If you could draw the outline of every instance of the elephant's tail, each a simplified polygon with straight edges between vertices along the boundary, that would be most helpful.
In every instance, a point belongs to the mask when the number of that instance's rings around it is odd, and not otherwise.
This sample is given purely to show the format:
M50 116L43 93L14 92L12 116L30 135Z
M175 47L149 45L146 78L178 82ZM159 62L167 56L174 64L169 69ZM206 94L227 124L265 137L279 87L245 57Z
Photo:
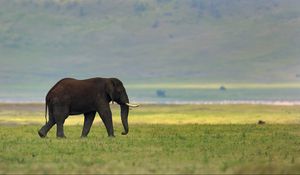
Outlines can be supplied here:
M45 120L47 125L47 115L48 103L47 104L48 100L46 100L45 105Z

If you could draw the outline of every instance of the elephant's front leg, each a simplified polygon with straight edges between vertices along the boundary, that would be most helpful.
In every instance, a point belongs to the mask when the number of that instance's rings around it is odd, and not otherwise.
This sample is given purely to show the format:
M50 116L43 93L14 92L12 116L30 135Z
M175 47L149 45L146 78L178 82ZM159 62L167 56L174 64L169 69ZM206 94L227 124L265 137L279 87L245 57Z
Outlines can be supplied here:
M106 104L100 108L99 108L98 112L105 126L109 137L114 137L114 131L112 119L112 114L108 103Z
M84 124L81 137L87 137L87 136L89 132L95 117L96 111L92 111L94 112L84 113Z

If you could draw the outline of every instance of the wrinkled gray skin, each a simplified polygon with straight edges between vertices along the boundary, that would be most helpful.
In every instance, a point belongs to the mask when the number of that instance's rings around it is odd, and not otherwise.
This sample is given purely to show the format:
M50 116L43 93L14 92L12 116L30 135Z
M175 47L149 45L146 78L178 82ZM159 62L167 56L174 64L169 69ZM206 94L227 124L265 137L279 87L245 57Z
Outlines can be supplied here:
M63 126L66 118L70 115L84 114L84 124L81 137L86 137L88 134L95 117L96 111L99 114L106 128L109 137L114 137L114 131L112 119L112 115L109 103L113 100L120 105L121 111L121 118L124 129L123 135L125 135L129 132L128 125L128 119L129 107L125 104L129 102L128 97L125 89L121 81L115 78L94 78L83 80L78 80L70 78L65 78L56 83L49 91L46 97L46 105L45 118L47 114L47 106L49 111L49 121L38 131L39 137L45 137L50 129L56 124L57 126L57 131L56 136L61 138L65 137Z

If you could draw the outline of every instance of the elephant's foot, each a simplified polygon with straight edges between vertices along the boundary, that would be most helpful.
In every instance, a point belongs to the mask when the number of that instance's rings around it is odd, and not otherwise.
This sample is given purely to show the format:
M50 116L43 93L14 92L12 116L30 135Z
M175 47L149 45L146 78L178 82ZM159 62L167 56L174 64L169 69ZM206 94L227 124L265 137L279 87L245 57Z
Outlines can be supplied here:
M41 138L45 138L46 137L46 133L45 133L40 130L39 129L38 133Z
M87 138L87 135L81 135L81 138Z
M114 135L108 135L109 138L114 138L116 136Z
M62 136L57 136L58 139L66 139L66 136L64 135Z

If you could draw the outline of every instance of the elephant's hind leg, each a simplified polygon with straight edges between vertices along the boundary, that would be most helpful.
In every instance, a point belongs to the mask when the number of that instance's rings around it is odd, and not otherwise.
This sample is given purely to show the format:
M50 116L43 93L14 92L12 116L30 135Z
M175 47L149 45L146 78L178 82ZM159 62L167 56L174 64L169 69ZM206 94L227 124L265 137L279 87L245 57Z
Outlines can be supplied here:
M58 121L57 124L57 133L56 134L57 138L66 138L65 133L64 135L64 131L63 124L64 126L64 121Z
M87 136L89 132L95 117L96 111L92 111L94 112L84 113L84 124L81 137L87 137Z
M49 113L49 120L38 132L39 136L42 138L46 137L47 134L50 129L55 125L55 121L53 115L53 114L50 110Z
M54 121L48 121L38 132L39 136L42 138L46 137L47 134L50 129L52 128L55 123Z
M64 130L63 126L66 118L67 118L69 114L68 112L68 108L66 107L59 107L61 106L57 107L57 105L55 109L54 107L54 117L56 122L57 128L57 130L56 134L57 138L66 138L65 133L64 135Z

